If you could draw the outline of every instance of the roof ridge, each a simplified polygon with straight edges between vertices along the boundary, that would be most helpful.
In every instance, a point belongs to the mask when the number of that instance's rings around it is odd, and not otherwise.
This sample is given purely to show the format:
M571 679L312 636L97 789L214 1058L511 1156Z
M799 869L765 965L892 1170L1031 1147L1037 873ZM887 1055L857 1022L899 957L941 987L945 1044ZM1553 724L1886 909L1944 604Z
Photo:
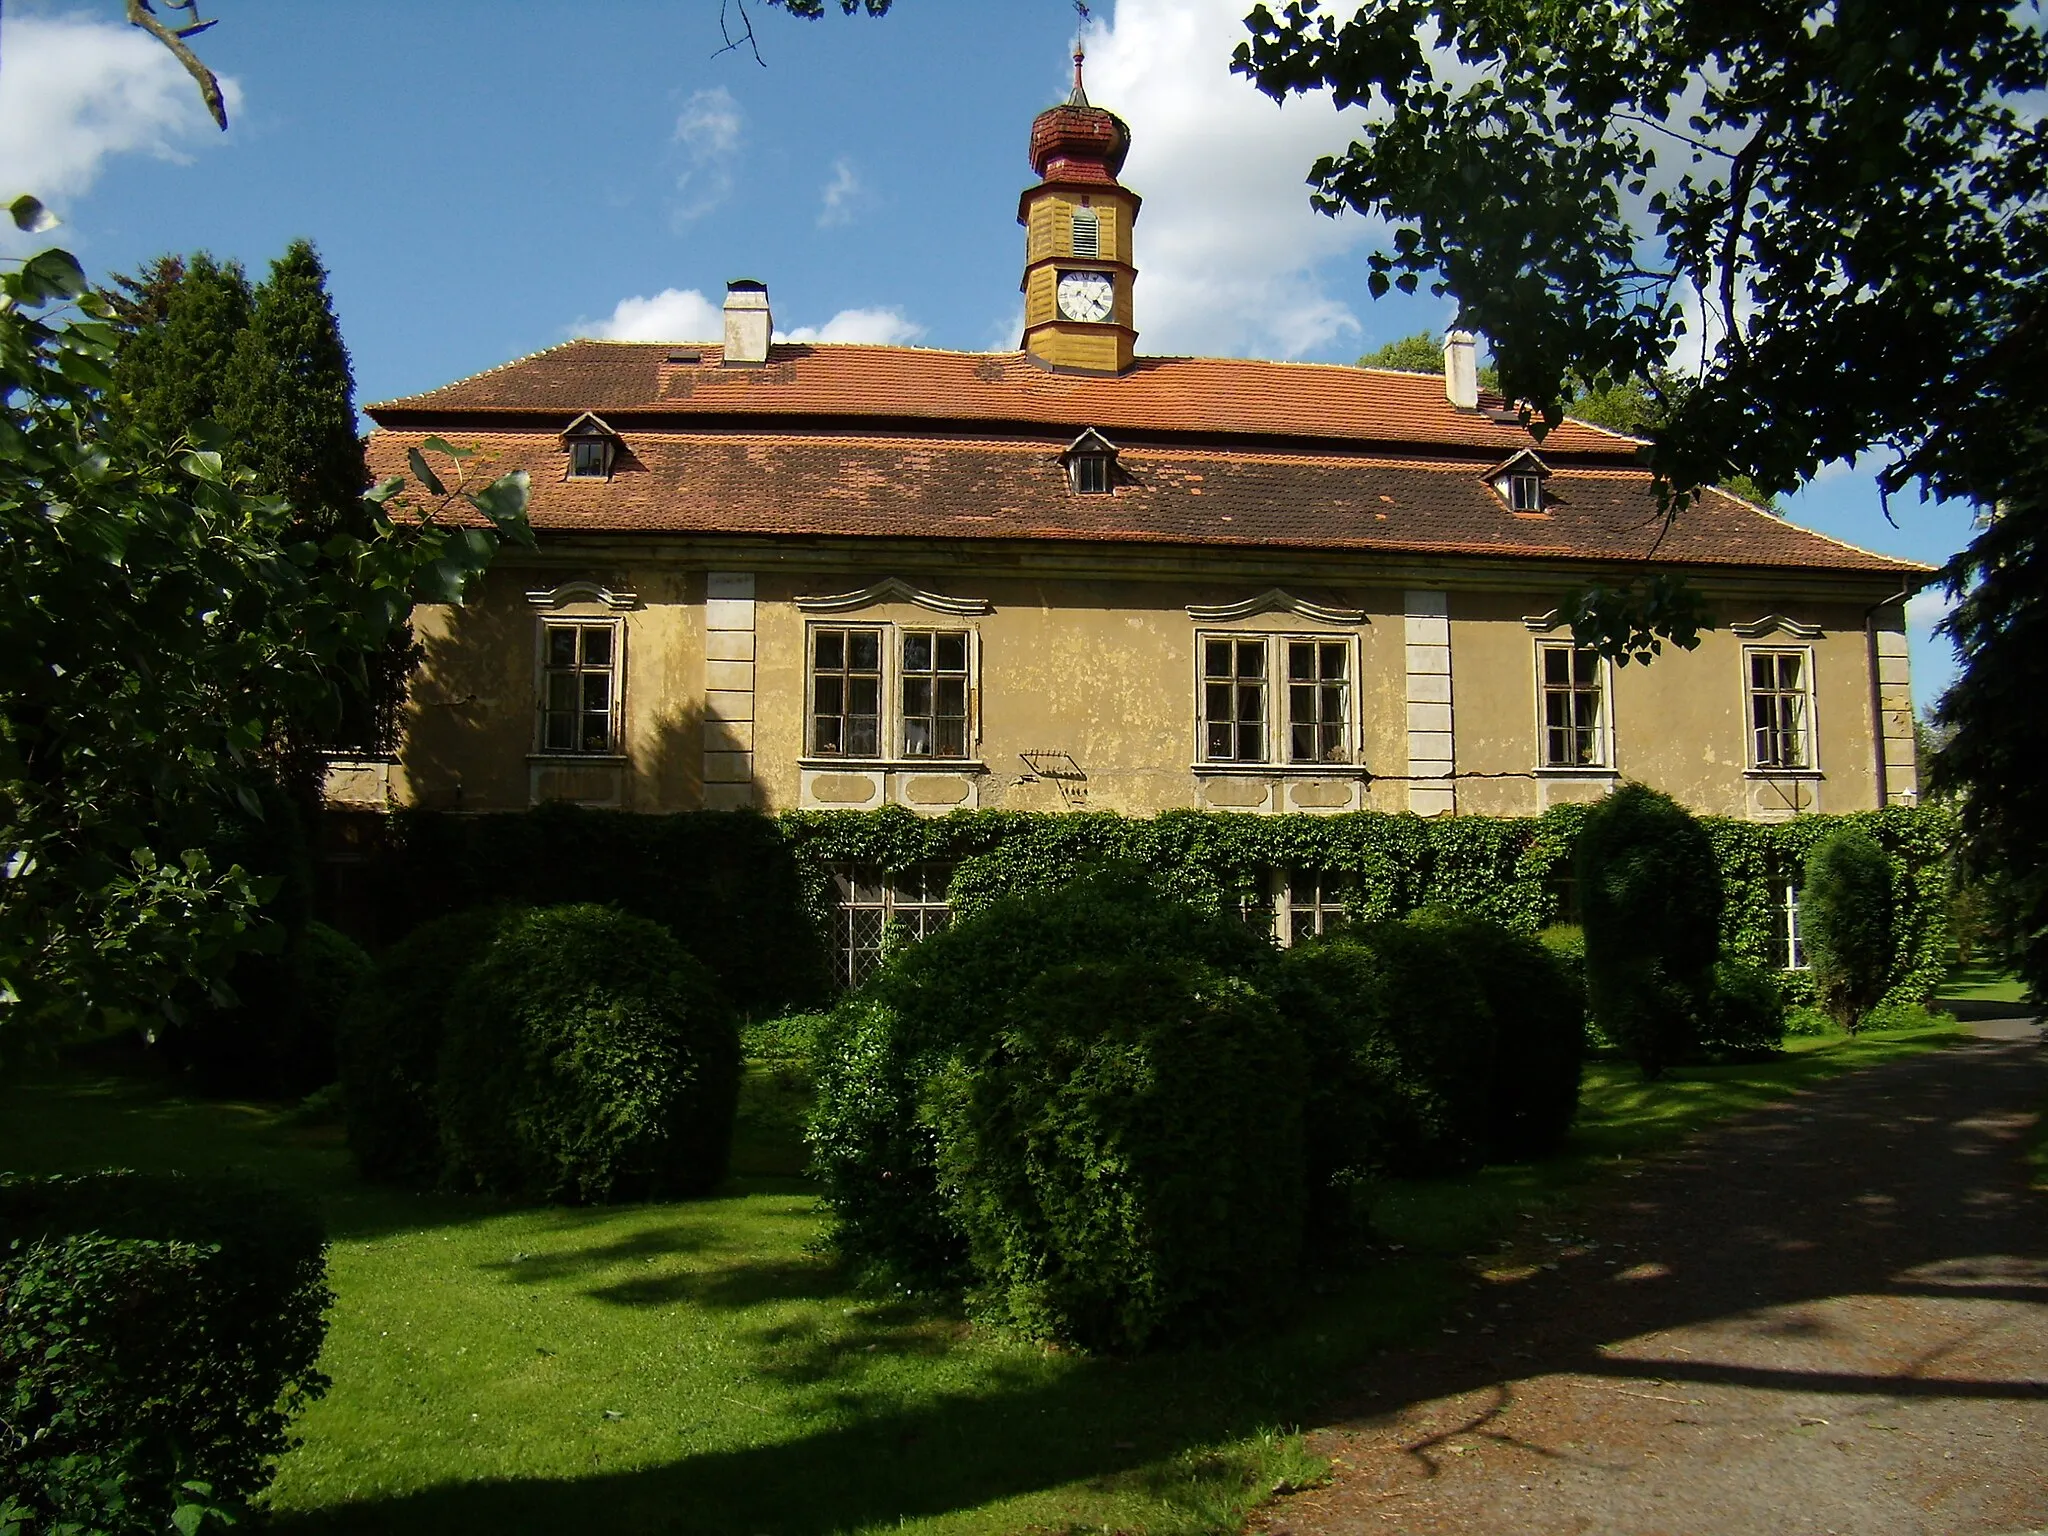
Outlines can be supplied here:
M583 338L572 338L513 358L505 362L424 390L379 401L365 403L358 408L365 413L409 400L418 399L507 370L575 344Z

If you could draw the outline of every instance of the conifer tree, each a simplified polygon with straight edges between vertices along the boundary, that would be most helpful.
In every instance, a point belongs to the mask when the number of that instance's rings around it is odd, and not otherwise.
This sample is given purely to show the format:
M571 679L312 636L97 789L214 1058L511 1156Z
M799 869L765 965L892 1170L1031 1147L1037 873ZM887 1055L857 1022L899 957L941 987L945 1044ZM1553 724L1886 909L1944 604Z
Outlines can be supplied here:
M250 286L238 262L220 263L203 250L187 258L171 255L156 258L135 277L117 277L118 292L108 295L125 332L114 363L114 396L125 403L125 418L165 443L174 442L196 421L220 419L223 389L239 340L250 325L253 304Z
M351 364L327 290L326 272L310 242L299 238L273 263L268 277L255 291L251 320L236 339L220 383L222 419L239 442L238 458L262 487L289 500L311 532L324 538L358 513L366 479L362 446L357 436Z

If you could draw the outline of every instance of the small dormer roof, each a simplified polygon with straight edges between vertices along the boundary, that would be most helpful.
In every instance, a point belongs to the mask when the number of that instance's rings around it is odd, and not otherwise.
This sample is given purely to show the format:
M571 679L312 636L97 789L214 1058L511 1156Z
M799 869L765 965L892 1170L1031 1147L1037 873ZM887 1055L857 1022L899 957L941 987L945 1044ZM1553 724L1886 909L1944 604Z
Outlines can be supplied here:
M1059 457L1063 463L1083 454L1105 454L1113 458L1120 454L1120 449L1095 428L1091 427L1086 429L1068 444Z
M1523 448L1504 461L1483 473L1479 478L1491 482L1499 480L1502 476L1512 473L1532 473L1547 479L1553 472L1533 449Z
M565 427L559 435L564 442L574 439L604 438L618 440L620 435L595 413L586 411L580 414Z

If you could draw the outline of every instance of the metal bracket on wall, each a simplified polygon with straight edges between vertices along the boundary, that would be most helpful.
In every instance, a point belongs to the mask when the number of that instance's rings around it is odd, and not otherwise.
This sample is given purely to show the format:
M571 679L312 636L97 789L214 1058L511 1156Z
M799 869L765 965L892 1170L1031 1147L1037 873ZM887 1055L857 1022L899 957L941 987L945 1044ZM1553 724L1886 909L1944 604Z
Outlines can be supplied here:
M1087 775L1069 753L1056 750L1023 751L1019 755L1031 779L1041 779L1055 783L1065 803L1071 808L1085 807L1087 796Z

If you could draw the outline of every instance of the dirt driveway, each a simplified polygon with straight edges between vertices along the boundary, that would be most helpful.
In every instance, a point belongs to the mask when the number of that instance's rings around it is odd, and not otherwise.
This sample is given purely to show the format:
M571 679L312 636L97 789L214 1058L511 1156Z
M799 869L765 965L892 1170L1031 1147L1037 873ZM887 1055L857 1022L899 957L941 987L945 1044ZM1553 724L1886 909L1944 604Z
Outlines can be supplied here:
M1725 1126L1627 1179L1570 1230L1533 1233L1553 1257L1529 1279L1484 1286L1436 1349L1386 1358L1368 1375L1346 1417L1311 1438L1339 1467L1333 1483L1269 1507L1251 1529L1302 1536L1379 1532L1597 1536L1822 1536L1962 1536L2048 1528L2048 1195L2029 1191L2020 1152L2048 1085L2038 1029L1985 1023L1978 1039L1928 1056L1838 1078L1790 1103Z

